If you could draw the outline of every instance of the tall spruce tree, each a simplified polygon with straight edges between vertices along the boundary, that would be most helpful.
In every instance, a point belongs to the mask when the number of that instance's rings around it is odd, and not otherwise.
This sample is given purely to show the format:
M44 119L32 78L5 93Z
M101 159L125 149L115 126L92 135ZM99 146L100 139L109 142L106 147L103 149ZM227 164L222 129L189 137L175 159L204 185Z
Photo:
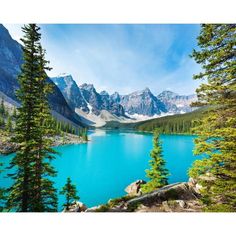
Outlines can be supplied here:
M11 132L12 130L12 119L10 115L8 115L6 125L6 131Z
M11 163L10 168L15 167L16 171L10 175L15 183L11 186L7 204L8 209L25 212L30 211L57 211L57 197L55 188L53 187L53 183L49 177L56 174L55 170L51 167L49 160L53 158L54 151L50 148L51 142L47 137L51 131L47 124L50 118L50 114L47 96L50 91L49 85L46 81L47 77L45 71L49 69L47 66L47 62L44 58L45 53L42 49L40 42L41 35L39 32L40 28L35 24L31 24L23 26L24 37L21 39L23 43L23 54L24 60L18 80L20 87L16 94L22 106L18 110L16 118L16 125L14 141L19 144L19 148Z
M0 188L0 212L3 211L5 203L6 198L6 194L5 196L6 193L6 190L4 188ZM0 175L2 171L1 166L2 168L2 163L0 163Z
M192 56L202 67L203 71L193 77L196 79L200 79L204 81L196 91L197 93L199 102L194 105L201 106L207 105L211 108L206 112L205 116L194 130L199 136L195 141L195 155L203 154L205 158L195 162L189 172L190 176L197 178L202 186L201 192L203 197L202 199L206 206L205 210L210 211L236 211L236 24L203 24L198 39L198 51L194 50Z
M0 114L5 115L5 110L4 99L2 96L1 100L0 109Z
M165 166L166 164L165 160L163 158L161 142L159 137L159 133L156 129L154 132L153 143L153 149L150 154L151 158L150 162L149 160L150 165L150 169L146 170L147 177L151 180L146 183L147 184L142 185L141 189L144 193L153 191L164 186L168 184L168 179L169 173Z
M72 183L70 178L68 176L66 184L64 186L60 192L60 194L65 195L66 200L65 204L62 205L66 207L66 211L67 209L68 211L71 204L74 200L78 200L80 199L79 196L77 196L76 186L73 184Z
M51 68L47 67L48 61L45 60L45 53L40 44L39 48L39 73L37 78L38 84L38 95L36 110L37 115L36 117L38 126L37 137L36 141L37 145L36 157L33 164L34 177L32 182L34 191L32 207L32 211L36 212L49 211L55 211L57 208L57 197L56 190L53 186L53 182L47 178L50 176L52 177L56 175L56 171L54 169L50 164L50 161L56 157L52 155L57 153L51 148L52 144L52 139L49 138L55 133L54 126L53 128L50 124L52 117L50 112L50 108L47 99L47 95L52 92L52 88L48 82L46 81L47 77L45 70L50 70Z

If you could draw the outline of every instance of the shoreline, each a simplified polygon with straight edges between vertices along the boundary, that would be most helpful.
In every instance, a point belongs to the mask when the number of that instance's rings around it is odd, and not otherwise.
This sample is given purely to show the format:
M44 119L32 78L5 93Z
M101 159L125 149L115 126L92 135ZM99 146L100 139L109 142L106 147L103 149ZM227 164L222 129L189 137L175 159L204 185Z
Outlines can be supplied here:
M56 135L52 138L53 140L53 142L52 147L56 147L63 146L69 144L84 144L89 143L87 142L91 140L86 141L84 140L80 137L79 136L67 133L64 133L64 135ZM0 133L0 155L5 156L12 154L16 152L18 148L18 145L15 143L10 141L10 140L12 137L12 135L9 136L9 134L7 135L3 133Z
M56 147L63 146L69 144L85 144L89 142L91 140L85 141L80 137L79 136L67 133L64 133L64 135L56 135L51 139L53 139L53 143L52 147ZM18 147L16 143L11 142L10 140L12 137L12 135L7 134L4 132L0 132L0 155L8 155L13 153L16 152ZM97 129L93 129L93 131L99 130L108 131L130 132L140 133L147 134L153 134L153 132L151 131L143 131L131 129L113 129L95 128ZM194 134L186 133L161 133L161 135L189 135L194 136Z

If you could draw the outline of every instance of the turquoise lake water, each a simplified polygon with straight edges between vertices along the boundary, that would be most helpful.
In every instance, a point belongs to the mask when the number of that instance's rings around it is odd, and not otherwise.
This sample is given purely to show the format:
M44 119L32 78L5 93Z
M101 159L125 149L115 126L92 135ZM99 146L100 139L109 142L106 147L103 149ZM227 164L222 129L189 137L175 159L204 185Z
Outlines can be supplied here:
M57 178L54 178L56 186L59 190L64 185L67 177L71 177L72 182L76 184L80 200L90 207L106 202L111 198L119 197L125 194L124 188L135 180L140 179L146 180L145 171L148 167L148 162L150 158L149 154L152 148L152 135L148 134L128 132L109 131L97 130L89 135L90 142L86 144L67 145L54 148L62 154L53 161L54 166L58 172ZM169 180L170 183L188 180L187 172L193 161L197 159L192 152L194 146L193 141L195 136L181 135L162 135L161 139L163 143L163 154L167 163L167 167L171 173ZM12 183L10 178L4 178L7 172L0 174L0 187L7 187ZM0 162L7 166L12 156L0 156ZM59 196L59 204L61 210L61 205L64 200L63 196Z

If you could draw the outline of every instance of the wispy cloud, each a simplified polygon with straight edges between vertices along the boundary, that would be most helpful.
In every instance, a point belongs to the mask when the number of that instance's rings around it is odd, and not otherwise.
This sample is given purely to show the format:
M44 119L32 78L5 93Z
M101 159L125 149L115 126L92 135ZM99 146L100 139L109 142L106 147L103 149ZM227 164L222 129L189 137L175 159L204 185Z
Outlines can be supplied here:
M183 93L193 93L198 83L192 80L192 74L197 72L200 68L189 57L192 48L196 46L196 37L200 27L196 25L41 25L42 31L42 42L47 51L47 56L51 62L53 69L50 75L54 76L63 72L71 73L78 84L85 83L93 83L98 90L107 90L111 93L115 91L122 93L127 93L149 87L155 94L163 90L169 88L176 92ZM17 39L21 36L19 25L5 25Z

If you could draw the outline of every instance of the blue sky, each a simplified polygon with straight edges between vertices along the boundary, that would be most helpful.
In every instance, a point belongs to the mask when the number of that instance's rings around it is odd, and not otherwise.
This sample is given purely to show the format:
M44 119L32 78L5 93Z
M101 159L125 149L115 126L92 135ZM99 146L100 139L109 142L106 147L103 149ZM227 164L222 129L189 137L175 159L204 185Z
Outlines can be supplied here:
M192 80L192 75L200 71L200 67L189 56L193 49L197 47L196 37L198 36L200 29L200 25L183 25L151 24L147 25L141 24L103 24L45 24L40 26L42 35L42 44L47 52L47 58L51 61L50 65L54 69L48 74L51 76L56 76L61 73L67 73L71 74L78 85L85 83L90 83L94 84L98 91L106 90L110 93L117 91L124 94L149 87L155 95L164 90L170 90L182 94L192 94L200 82ZM4 24L16 41L21 37L21 25Z

